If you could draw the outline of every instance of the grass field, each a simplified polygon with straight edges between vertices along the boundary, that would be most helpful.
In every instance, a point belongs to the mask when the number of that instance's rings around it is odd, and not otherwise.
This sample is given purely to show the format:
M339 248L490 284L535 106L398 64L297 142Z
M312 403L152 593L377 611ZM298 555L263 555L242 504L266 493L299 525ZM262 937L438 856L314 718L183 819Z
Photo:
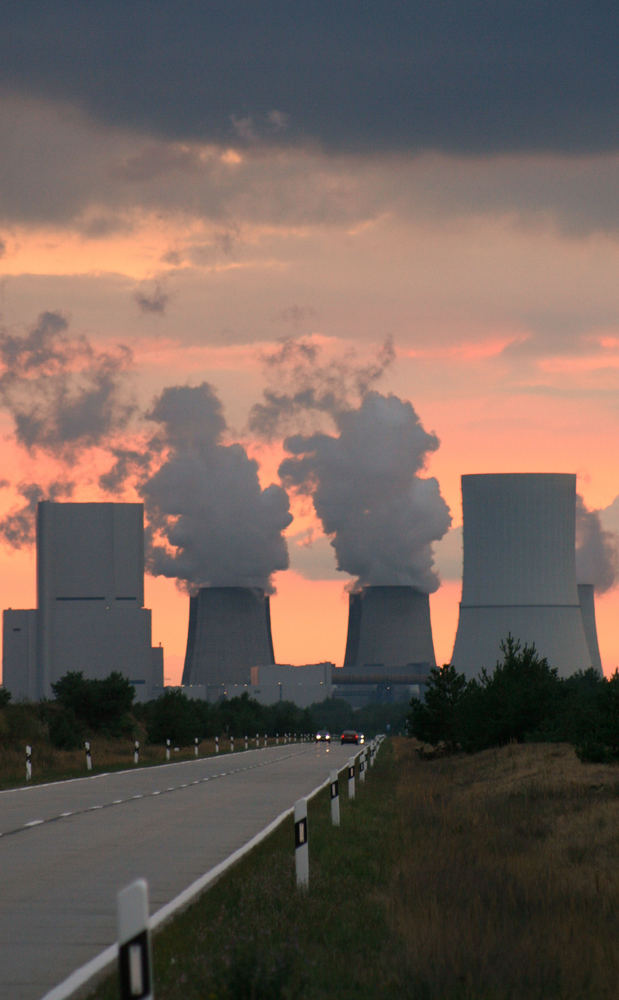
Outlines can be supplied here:
M515 745L470 756L421 761L412 741L400 739L387 742L352 804L342 797L342 827L331 828L327 794L318 795L310 807L310 887L301 894L295 889L292 823L287 823L154 938L156 1000L214 1000L408 998L419 1000L615 1000L619 978L618 932L619 773L615 765L581 765L571 748L561 745ZM97 1000L111 1000L119 995L114 976L92 995Z

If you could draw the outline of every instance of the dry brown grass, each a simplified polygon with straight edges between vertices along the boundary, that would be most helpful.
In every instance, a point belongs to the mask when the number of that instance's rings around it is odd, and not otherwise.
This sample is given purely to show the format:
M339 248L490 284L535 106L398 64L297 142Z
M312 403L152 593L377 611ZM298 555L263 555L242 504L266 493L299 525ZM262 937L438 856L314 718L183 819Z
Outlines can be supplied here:
M42 734L37 740L36 734L27 734L21 745L5 744L0 755L0 789L25 784L26 766L25 744L30 738L32 749L32 776L33 784L63 778L87 775L85 750L62 750L54 748ZM134 742L128 738L112 739L96 737L90 740L93 769L92 773L133 767ZM150 745L143 738L140 742L139 761L141 766L163 763L166 759L165 747L158 745ZM176 751L171 747L171 760L194 759L194 747L183 747ZM200 743L199 756L213 755L215 748L214 740L204 740Z
M483 1000L578 1000L601 1000L616 997L619 972L617 949L619 829L619 774L616 766L580 764L571 748L563 745L518 745L467 756L420 762L413 742L401 740L394 746L400 764L398 785L399 821L397 856L391 883L383 898L391 925L404 941L411 997Z

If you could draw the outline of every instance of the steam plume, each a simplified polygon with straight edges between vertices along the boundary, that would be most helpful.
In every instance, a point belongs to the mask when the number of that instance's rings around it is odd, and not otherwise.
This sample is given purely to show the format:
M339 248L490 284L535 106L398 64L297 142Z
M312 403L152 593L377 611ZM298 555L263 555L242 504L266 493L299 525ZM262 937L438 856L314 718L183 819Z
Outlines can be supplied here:
M68 481L53 481L45 487L35 483L23 483L19 485L18 490L24 501L22 505L11 510L0 522L0 535L12 548L17 549L33 543L35 539L35 516L38 503L43 500L55 501L68 498L73 494L74 484Z
M334 413L339 436L319 433L308 436L297 435L286 438L285 447L292 455L281 463L279 472L284 484L312 497L315 509L336 553L338 568L356 576L358 584L412 585L426 592L435 591L440 583L433 567L432 542L441 538L451 524L451 517L435 479L419 477L428 453L439 448L438 438L424 430L411 404L391 395L385 396L373 391L366 393L359 407Z
M272 439L281 429L290 429L292 424L302 422L307 415L327 414L332 417L358 404L381 377L394 359L395 353L391 339L387 339L372 362L364 364L359 362L352 351L335 359L323 360L320 346L305 339L284 338L275 351L262 357L266 373L271 384L264 392L264 403L256 404L252 409L249 422L250 430L267 439Z
M159 430L152 443L153 450L165 453L164 463L140 486L148 519L148 568L153 574L175 577L191 586L255 586L271 590L271 574L288 566L288 551L282 532L292 520L286 491L278 486L260 487L256 462L250 459L241 444L222 444L226 426L220 402L210 386L205 382L197 387L179 386L168 388L159 396L148 416L159 424Z
M581 497L577 495L576 512L576 570L578 583L592 583L597 593L604 593L615 585L619 568L619 556L617 536L602 527L598 511L587 509Z

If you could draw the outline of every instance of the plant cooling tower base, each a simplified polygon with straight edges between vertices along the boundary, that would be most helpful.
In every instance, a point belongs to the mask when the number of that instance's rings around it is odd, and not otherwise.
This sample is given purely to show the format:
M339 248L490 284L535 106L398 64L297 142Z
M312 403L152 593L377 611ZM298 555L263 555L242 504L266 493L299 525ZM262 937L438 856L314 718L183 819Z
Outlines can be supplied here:
M275 663L271 631L269 598L261 589L241 587L203 587L190 600L188 639L182 682L183 686L206 685L204 686L249 684L251 667Z
M463 526L463 581L459 620L452 661L456 669L472 679L483 667L490 672L503 658L499 644L510 635L524 645L535 645L536 649L563 678L591 666L600 669L595 623L592 587L577 587L575 561L576 476L569 474L534 474L468 475L462 476Z
M350 594L348 632L344 668L351 668L371 664L386 668L416 663L432 666L436 665L432 636L428 595L410 586L395 586L368 586L359 592Z
M499 644L510 635L524 645L534 645L538 654L547 658L551 667L557 667L560 675L565 676L592 665L589 651L584 635L580 605L559 607L553 606L460 607L460 617L452 661L458 671L471 678L478 675L482 667L491 672L504 658Z

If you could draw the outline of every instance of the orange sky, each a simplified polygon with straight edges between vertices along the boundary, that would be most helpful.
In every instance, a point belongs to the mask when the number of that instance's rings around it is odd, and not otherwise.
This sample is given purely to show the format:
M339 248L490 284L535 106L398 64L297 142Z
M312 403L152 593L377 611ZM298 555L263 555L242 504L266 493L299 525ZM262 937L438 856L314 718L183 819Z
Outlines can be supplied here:
M58 104L16 101L13 119L25 135L47 134L84 154L89 169L81 176L68 155L57 173L32 159L29 180L49 203L35 217L11 218L0 229L0 327L8 336L24 336L46 309L66 317L68 338L84 338L98 352L123 343L134 352L125 390L137 407L135 419L114 441L136 441L147 432L143 415L165 386L210 382L224 405L229 441L241 441L262 462L261 483L276 480L282 445L254 441L247 429L247 416L268 383L262 356L284 337L303 338L335 361L345 355L354 365L373 359L388 335L393 337L397 356L376 387L412 402L426 430L436 432L442 445L429 459L427 473L437 478L456 528L461 522L460 475L483 472L574 472L587 507L601 511L603 527L619 533L619 475L614 457L619 433L619 324L617 305L619 242L591 193L618 167L616 155L553 157L544 154L462 157L433 154L338 155L302 147L254 153L216 145L153 143L148 136L104 126ZM343 661L346 628L348 575L338 574L328 546L318 538L312 551L298 544L309 523L299 516L287 532L292 570L276 575L272 614L275 650L279 662ZM6 406L0 413L1 519L19 506L18 486L70 476L76 481L75 500L136 499L130 488L116 497L102 494L94 474L110 465L109 440L68 457L48 448L18 448L14 423ZM187 627L187 601L170 580L146 578L146 601L153 611L153 639L165 646L165 676L179 682ZM456 632L460 584L452 542L438 544L435 557L444 585L430 598L437 660L448 661ZM3 607L34 606L34 550L0 546L0 596ZM615 588L596 601L600 647L607 675L619 664L619 591ZM72 183L86 185L77 208L69 198ZM126 164L150 164L142 174Z

